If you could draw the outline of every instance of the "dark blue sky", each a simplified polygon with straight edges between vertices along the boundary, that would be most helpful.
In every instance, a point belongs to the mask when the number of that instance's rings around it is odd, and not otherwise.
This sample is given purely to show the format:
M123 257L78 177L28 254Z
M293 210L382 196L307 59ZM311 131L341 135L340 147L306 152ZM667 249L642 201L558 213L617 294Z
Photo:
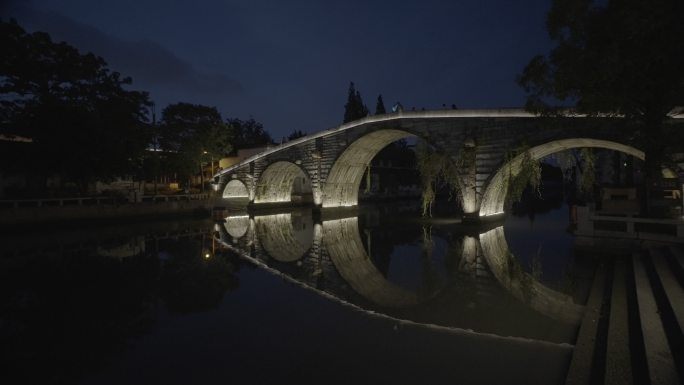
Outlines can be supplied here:
M14 17L29 31L42 30L85 51L91 51L105 58L113 69L133 78L135 88L149 91L159 111L169 103L183 101L217 106L224 117L255 118L277 139L297 129L312 133L341 124L349 81L354 81L370 111L374 111L377 94L382 93L387 107L399 100L406 109L433 109L454 103L460 108L522 107L525 95L515 82L516 76L533 55L546 52L551 45L545 31L545 16L551 0L375 1L237 1L203 0L188 1L132 0L103 1L81 0L3 1L2 18Z

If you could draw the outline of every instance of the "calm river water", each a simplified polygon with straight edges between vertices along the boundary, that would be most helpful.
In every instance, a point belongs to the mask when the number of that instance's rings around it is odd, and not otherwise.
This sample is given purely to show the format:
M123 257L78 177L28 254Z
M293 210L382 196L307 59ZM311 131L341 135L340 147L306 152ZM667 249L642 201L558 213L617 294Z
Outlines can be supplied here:
M574 247L572 234L568 233L568 208L560 204L540 209L533 215L510 216L502 226L477 230L462 226L445 213L430 221L420 220L416 203L396 203L362 207L358 212L317 215L308 210L231 214L223 221L174 221L77 229L37 228L30 233L3 235L0 263L0 344L2 351L2 383L165 384L270 384L281 383L314 384L385 383L406 384L563 383L594 268L594 259Z

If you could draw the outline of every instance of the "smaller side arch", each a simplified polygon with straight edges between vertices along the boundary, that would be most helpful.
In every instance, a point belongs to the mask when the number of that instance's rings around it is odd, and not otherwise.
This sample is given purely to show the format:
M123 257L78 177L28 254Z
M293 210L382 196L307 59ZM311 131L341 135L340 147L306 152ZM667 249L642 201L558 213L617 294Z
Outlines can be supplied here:
M484 192L480 208L480 217L503 214L506 196L508 192L508 181L510 177L518 175L521 170L521 166L524 154L520 154L507 163L502 165L490 180ZM615 142L604 140L589 138L576 138L574 139L566 139L553 141L536 146L528 150L532 159L537 160L554 153L566 150L578 148L600 148L618 151L631 155L639 159L644 160L645 156L644 152L633 147Z
M249 198L249 192L246 186L243 182L238 179L231 179L226 185L223 191L222 197L227 199L230 198Z
M278 214L255 217L257 238L266 253L274 259L280 262L293 262L299 260L304 257L313 244L314 238L314 227L311 212L309 211L304 215L294 215L290 213Z
M311 183L311 179L303 169L294 163L286 161L276 161L268 166L260 175L256 186L254 200L254 204L265 203L270 203L291 202L293 197L293 193L300 194L304 199L311 199L312 192Z

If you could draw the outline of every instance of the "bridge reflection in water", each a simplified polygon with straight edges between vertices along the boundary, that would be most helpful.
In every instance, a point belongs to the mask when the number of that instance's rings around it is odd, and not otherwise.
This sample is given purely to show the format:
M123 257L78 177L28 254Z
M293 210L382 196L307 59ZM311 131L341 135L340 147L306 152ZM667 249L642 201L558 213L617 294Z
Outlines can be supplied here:
M314 220L311 211L306 209L267 215L232 215L215 226L221 242L227 248L273 273L335 301L375 316L393 319L399 322L438 328L457 332L568 345L573 343L584 308L574 297L582 297L546 286L523 268L509 249L502 226L484 231L480 234L463 234L445 226L426 227L415 222L396 224L394 228L374 225L372 213L331 219ZM419 283L413 287L388 273L392 264L407 265L412 264L411 274ZM404 270L399 276L407 276Z

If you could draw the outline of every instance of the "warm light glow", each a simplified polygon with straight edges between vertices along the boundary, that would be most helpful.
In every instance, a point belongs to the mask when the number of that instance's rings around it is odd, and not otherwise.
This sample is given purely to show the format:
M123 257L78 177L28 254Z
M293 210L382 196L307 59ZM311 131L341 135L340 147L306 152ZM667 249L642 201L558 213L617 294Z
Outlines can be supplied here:
M235 215L233 216L228 216L225 218L223 219L227 220L236 219L240 219L249 218L249 215Z
M502 211L498 211L498 212L487 214L482 214L481 212L479 216L482 217L493 216L502 215L505 213Z
M222 195L223 198L249 198L249 192L247 188L244 183L238 179L234 179L227 183Z
M205 258L208 258L206 259L210 258L211 255L208 253L206 253L205 256Z
M306 180L306 186L309 190L307 193L311 192L310 188L311 184L309 177L302 168L293 163L285 161L278 161L269 165L261 174L255 187L254 203L258 204L263 203L291 202L292 198L292 194L294 183L297 178L302 178Z

